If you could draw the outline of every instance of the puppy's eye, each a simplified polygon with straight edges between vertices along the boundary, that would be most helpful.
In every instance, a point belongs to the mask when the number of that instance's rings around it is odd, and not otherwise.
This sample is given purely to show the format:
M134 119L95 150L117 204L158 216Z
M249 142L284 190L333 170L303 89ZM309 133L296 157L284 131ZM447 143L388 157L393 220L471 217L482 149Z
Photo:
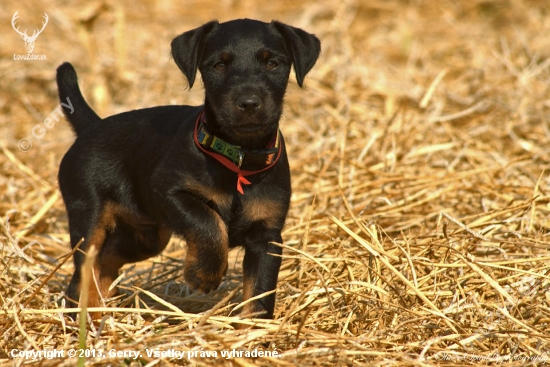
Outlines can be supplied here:
M266 65L267 70L271 70L275 69L278 65L278 64L275 60L271 60L267 62Z
M219 62L214 65L214 69L216 69L216 70L221 72L225 71L227 67L225 63L223 62Z

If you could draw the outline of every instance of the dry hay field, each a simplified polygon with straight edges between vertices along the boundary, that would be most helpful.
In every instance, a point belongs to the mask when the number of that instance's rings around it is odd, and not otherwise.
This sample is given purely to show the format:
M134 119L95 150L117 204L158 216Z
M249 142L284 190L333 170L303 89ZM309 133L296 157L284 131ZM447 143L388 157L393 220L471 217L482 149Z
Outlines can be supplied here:
M175 365L228 366L421 366L550 365L550 8L546 1L496 0L411 1L308 1L196 0L146 2L4 1L1 17L0 84L0 366L77 366L77 359L69 352L85 345L88 366L170 366ZM279 279L274 321L241 320L254 328L235 330L242 293L240 269L241 251L232 250L229 271L219 290L203 296L190 290L182 279L186 243L174 238L163 255L124 268L119 284L123 294L109 301L102 324L82 327L67 316L62 296L72 271L66 214L56 180L59 161L74 139L67 122L53 118L59 105L54 78L56 67L65 60L75 64L85 97L101 116L157 105L202 103L203 90L200 82L190 91L170 55L171 39L214 18L222 21L242 17L266 20L277 19L315 33L322 41L323 53L301 89L291 80L281 127L287 141L293 178L292 206L283 235L284 258ZM25 54L24 43L11 27L11 17L19 10L21 30L38 28L45 12L50 22L36 41L34 55L46 55L46 60L14 60L14 54ZM56 359L21 352L55 350L65 357ZM142 353L139 359L113 355L109 351Z

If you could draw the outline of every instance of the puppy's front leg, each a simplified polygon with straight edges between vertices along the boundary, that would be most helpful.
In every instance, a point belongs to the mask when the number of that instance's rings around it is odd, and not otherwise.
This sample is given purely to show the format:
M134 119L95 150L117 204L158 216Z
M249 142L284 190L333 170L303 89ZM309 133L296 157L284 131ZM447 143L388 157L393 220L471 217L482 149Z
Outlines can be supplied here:
M218 214L201 200L186 191L174 190L164 198L164 210L168 217L171 226L177 234L181 235L187 241L187 254L184 272L185 281L193 288L206 293L217 288L226 272L228 264L228 237L226 225Z
M271 230L267 229L261 225L255 224L248 234L245 243L245 254L243 262L243 297L245 301L251 298L276 289L279 270L281 263L282 248L270 242L282 243L280 230ZM273 317L276 296L274 292L247 304L242 311L244 315L256 314L256 317L272 319Z

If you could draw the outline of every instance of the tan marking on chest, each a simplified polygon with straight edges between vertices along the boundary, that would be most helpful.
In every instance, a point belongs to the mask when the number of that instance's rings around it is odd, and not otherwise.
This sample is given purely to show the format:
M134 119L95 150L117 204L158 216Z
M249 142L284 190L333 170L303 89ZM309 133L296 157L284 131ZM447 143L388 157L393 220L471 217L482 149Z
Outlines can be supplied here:
M252 222L259 221L263 221L268 228L273 228L278 224L278 220L283 216L284 207L283 203L269 199L263 198L253 198L255 199L246 200L243 204L243 210L242 214L245 219Z
M192 179L188 179L184 182L183 186L185 189L193 194L203 198L214 203L218 208L223 209L228 209L231 205L232 196L226 193L222 192L216 188L211 186L204 185Z

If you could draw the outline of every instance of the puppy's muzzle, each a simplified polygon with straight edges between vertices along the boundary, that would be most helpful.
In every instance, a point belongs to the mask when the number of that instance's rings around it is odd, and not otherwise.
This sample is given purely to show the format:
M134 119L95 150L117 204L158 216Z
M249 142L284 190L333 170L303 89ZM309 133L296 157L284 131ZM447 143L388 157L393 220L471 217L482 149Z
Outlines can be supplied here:
M261 101L259 97L255 94L245 94L240 96L237 100L237 105L240 111L249 115L251 115L259 111L261 107Z

